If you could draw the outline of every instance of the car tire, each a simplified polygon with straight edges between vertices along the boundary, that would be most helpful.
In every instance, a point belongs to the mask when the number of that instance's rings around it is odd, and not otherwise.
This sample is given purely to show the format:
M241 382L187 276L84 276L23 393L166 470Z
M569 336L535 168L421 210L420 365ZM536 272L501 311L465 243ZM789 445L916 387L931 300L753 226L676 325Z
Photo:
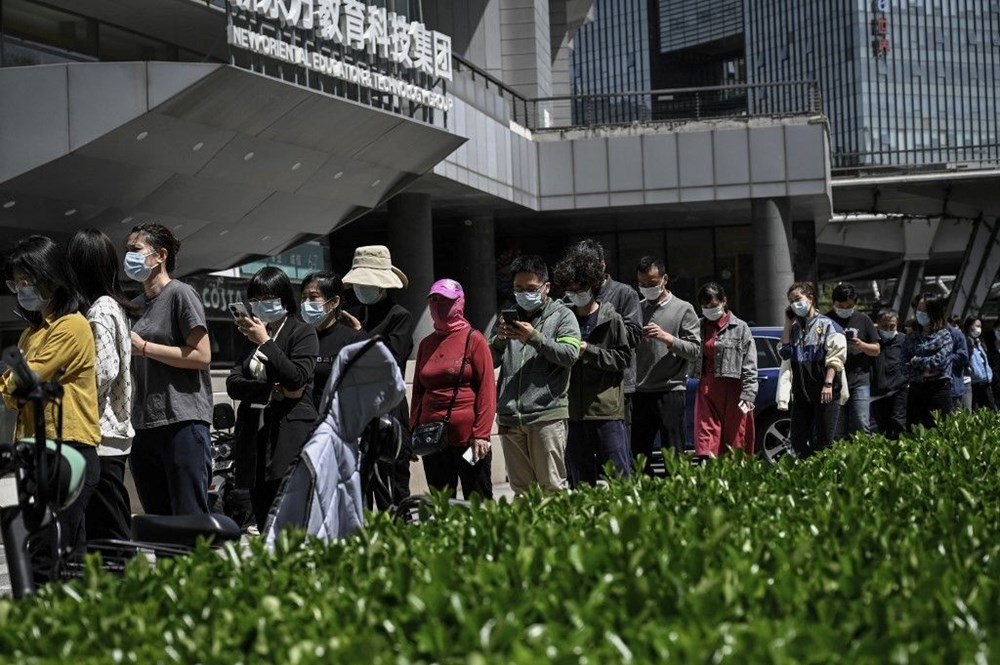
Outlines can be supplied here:
M789 436L790 426L790 415L786 412L774 410L759 417L755 422L756 430L755 448L759 456L764 460L770 463L775 463L783 456L789 453L791 449Z

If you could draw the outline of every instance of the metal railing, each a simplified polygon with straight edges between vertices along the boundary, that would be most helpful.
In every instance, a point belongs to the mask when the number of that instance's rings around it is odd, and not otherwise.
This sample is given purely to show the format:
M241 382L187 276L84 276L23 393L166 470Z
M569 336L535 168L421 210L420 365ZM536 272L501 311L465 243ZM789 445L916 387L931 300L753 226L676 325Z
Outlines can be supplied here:
M500 80L459 55L453 53L454 73L464 73L474 84L481 82L486 91L494 93L504 101L510 117L513 121L523 126L527 126L527 120L529 112L529 100L517 92L511 87Z
M906 149L875 149L863 151L842 151L834 149L832 157L832 175L850 175L865 171L875 172L904 170L911 171L930 171L993 168L1000 166L1000 144L981 144L960 146L935 146Z
M822 97L818 81L792 81L776 83L748 84L654 90L650 91L575 95L526 100L526 127L535 131L656 123L735 117L751 117L822 114Z

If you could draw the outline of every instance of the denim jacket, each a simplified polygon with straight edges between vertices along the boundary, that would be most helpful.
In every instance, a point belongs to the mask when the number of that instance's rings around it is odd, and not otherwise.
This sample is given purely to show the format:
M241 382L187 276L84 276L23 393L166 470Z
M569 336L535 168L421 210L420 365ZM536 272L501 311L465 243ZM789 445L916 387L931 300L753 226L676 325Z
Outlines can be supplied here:
M751 403L755 401L758 390L758 374L756 345L748 325L730 311L727 325L717 332L714 355L714 376L721 378L742 379L740 399ZM707 320L703 318L700 320L702 340L708 340ZM694 371L697 376L702 373L702 362L696 362Z

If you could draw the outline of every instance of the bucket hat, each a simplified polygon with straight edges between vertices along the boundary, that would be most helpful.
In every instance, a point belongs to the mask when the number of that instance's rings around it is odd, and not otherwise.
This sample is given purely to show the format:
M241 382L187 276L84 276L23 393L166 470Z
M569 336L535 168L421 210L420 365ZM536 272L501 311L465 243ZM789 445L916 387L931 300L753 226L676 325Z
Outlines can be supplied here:
M358 285L375 286L388 289L397 288L406 288L408 284L407 276L391 263L391 256L387 247L382 245L360 246L355 251L353 258L351 270L344 276L342 281L346 285Z

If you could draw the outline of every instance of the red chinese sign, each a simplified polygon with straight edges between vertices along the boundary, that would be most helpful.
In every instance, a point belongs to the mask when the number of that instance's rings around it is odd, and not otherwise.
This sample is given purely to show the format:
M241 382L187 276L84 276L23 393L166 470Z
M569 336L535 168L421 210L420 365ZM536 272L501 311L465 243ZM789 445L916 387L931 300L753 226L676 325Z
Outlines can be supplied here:
M872 43L873 53L878 57L885 57L890 53L891 47L889 39L889 21L887 16L888 6L888 0L876 0L873 5L876 14L872 24L872 31L874 38Z

